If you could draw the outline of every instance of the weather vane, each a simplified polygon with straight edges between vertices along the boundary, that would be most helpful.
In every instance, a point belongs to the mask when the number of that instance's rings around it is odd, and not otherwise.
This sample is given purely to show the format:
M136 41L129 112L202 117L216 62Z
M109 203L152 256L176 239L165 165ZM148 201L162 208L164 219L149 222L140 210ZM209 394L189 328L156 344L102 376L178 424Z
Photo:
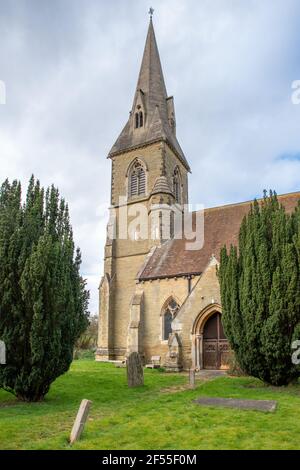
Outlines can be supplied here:
M151 7L150 6L149 12L148 12L150 16L151 20L154 12L154 9Z

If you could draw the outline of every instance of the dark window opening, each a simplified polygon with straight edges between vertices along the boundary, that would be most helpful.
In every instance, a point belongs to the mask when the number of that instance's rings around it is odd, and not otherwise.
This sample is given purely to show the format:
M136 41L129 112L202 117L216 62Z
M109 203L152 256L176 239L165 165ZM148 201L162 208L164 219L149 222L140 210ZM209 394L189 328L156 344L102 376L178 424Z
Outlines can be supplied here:
M143 114L141 111L139 114L139 127L143 127Z
M143 127L144 122L143 113L144 112L140 111L135 113L135 128L139 128Z
M139 126L139 115L137 112L135 115L135 128L138 128Z
M164 340L168 340L170 335L172 332L172 319L173 321L172 314L168 311L167 311L164 316Z
M167 305L167 306L164 312L163 323L163 340L168 340L170 335L172 332L172 322L176 315L179 309L179 305L177 303L174 299L171 299Z

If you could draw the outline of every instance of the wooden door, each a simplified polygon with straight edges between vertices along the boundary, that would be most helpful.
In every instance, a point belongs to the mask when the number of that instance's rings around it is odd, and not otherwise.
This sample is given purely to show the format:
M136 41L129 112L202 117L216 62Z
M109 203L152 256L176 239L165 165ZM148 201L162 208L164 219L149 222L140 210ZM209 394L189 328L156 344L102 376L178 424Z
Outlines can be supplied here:
M223 327L221 321L221 314L217 312L206 321L204 328L203 337L203 367L206 369L224 369L228 368L228 364L230 352L229 344L224 334Z

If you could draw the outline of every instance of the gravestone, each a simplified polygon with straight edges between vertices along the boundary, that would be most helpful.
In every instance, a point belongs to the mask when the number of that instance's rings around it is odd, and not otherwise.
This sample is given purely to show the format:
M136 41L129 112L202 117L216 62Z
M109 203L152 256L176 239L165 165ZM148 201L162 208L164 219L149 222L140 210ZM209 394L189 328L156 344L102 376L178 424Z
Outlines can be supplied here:
M200 405L215 406L241 409L250 410L262 411L267 412L275 412L277 405L277 401L271 400L266 400L244 399L223 398L213 397L201 397L193 402Z
M144 376L142 362L140 356L137 352L133 352L128 356L126 365L127 369L127 377L128 387L134 387L143 386L144 384Z
M189 372L189 384L191 388L195 388L195 369L190 369Z
M85 424L87 420L90 408L92 402L86 399L82 400L82 401L78 412L71 432L70 439L70 444L72 444L77 441L80 437L84 429Z

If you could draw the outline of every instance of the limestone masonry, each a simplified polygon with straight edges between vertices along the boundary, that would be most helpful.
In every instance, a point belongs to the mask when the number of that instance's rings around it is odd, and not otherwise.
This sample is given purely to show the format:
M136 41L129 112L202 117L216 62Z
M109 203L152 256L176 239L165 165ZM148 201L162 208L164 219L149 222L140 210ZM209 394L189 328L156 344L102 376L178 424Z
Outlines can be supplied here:
M172 207L180 210L188 201L188 177L190 167L176 137L176 121L173 97L168 97L166 89L152 22L151 18L140 72L129 119L109 154L112 164L111 195L111 206L115 214L115 220L109 222L107 241L105 247L104 274L100 282L99 331L96 361L123 360L132 352L139 352L144 363L151 363L152 356L160 356L160 365L174 371L192 368L203 368L220 369L228 367L230 351L220 320L222 311L217 273L217 267L221 246L237 243L240 224L250 207L249 202L208 209L204 210L204 246L198 250L187 250L187 240L175 238ZM129 223L142 204L146 207L153 236L141 238L138 232L126 239L109 235L114 229L118 230L121 225L121 214L125 207L129 214ZM288 210L292 210L300 198L300 192L281 196L280 200ZM171 237L167 239L162 228L166 216L169 221L168 227ZM197 213L192 213L194 225Z

